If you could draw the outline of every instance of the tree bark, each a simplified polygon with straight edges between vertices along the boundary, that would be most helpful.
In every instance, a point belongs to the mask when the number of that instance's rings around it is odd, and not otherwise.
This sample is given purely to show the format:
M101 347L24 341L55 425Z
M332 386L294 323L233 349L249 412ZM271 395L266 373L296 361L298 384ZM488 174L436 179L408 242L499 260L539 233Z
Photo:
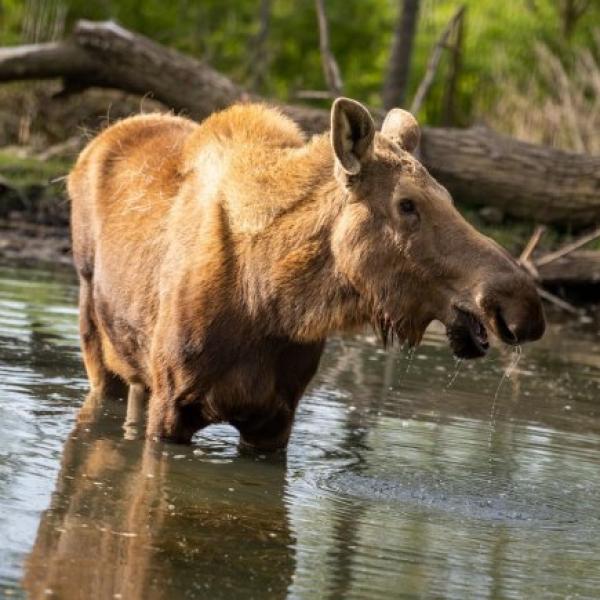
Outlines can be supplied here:
M403 105L405 101L409 78L412 54L419 10L420 0L399 0L399 14L394 34L388 68L388 72L383 89L383 103L386 110Z
M458 122L456 102L458 87L462 66L465 20L465 12L457 22L453 34L453 42L449 49L450 55L450 62L445 85L442 108L442 123L446 126L455 126Z
M544 223L579 226L600 222L600 158L555 150L518 141L483 128L463 129L424 128L421 144L421 158L430 171L449 189L456 199L480 205L496 205L508 215ZM27 79L63 78L67 88L102 87L116 88L140 95L149 94L171 108L199 120L237 101L261 99L246 92L226 77L201 62L173 51L113 24L79 21L69 41L0 49L0 81ZM329 125L329 111L294 105L279 105L283 112L298 122L307 133L323 132Z
M252 59L250 67L251 71L251 89L255 91L259 90L263 85L266 79L270 60L267 45L269 34L272 7L271 0L261 0L259 12L259 26L257 34L252 39L252 46L248 49Z
M425 74L416 92L410 107L410 112L416 115L419 111L433 83L438 66L441 59L443 50L447 48L448 40L457 27L462 23L466 8L464 5L459 8L451 19L435 44L428 62Z
M550 287L582 285L586 286L593 285L600 285L600 251L581 250L572 253L553 262L539 268L539 275L541 283Z
M541 223L580 226L590 225L600 220L600 157L572 153L526 143L496 133L486 127L475 127L468 129L425 129L421 144L422 159L434 176L450 189L454 197L478 205L495 205L508 215Z

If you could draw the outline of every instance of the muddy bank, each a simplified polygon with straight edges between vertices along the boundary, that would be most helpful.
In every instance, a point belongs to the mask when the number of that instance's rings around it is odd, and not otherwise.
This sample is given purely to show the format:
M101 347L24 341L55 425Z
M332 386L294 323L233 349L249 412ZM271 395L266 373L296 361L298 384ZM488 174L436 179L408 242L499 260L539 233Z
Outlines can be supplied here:
M64 94L60 82L37 82L26 86L19 84L4 85L0 91L0 261L4 263L31 263L42 262L63 265L71 265L69 230L69 204L65 187L65 178L82 147L102 129L114 121L142 112L166 111L166 107L148 97L142 98L115 91L94 89L78 94Z
M39 161L29 158L19 158L0 151L0 259L4 262L16 262L24 263L45 262L67 265L71 264L69 229L69 205L63 180L68 170L68 163L64 161Z
M0 220L0 263L17 263L27 265L33 265L39 263L50 263L67 267L72 264L70 240L67 227L54 227L13 220Z

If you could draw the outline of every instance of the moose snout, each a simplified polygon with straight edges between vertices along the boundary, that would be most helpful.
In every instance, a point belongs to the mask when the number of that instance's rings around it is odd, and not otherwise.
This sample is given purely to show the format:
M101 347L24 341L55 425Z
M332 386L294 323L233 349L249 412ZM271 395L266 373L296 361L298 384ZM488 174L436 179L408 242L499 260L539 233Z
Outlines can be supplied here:
M499 283L485 295L481 305L489 317L496 334L505 344L516 345L541 339L545 331L545 318L542 303L534 283L525 277L514 277Z
M506 344L516 345L540 339L543 335L545 330L545 320L540 301L536 305L528 307L524 310L520 308L516 310L509 308L504 310L499 309L495 317L497 334Z

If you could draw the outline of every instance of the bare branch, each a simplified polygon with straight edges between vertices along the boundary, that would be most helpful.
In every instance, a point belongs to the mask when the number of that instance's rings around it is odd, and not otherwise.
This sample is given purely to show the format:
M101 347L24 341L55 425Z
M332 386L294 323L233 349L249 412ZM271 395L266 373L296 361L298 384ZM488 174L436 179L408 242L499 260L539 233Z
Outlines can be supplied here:
M526 262L524 261L529 261L531 255L546 230L545 226L537 225L530 239L526 245L519 258L519 261Z
M580 315L582 311L577 308L568 302L551 293L544 288L538 287L538 292L541 297L542 298L547 301L561 309L573 315Z
M343 89L343 83L338 64L331 50L330 44L328 23L324 5L324 0L315 0L315 4L317 12L319 30L320 48L321 57L325 79L331 94L335 97L341 96Z
M539 267L550 264L552 262L567 255L576 250L582 247L588 243L600 237L600 226L590 233L582 236L576 240L563 246L559 249L546 255L535 261L535 265Z
M418 88L410 108L410 112L417 114L421 107L427 95L432 84L444 49L451 34L455 29L463 18L466 8L463 4L457 11L446 26L435 45L429 59L425 74Z
M332 92L323 90L299 90L294 93L294 97L300 100L330 100L335 98Z

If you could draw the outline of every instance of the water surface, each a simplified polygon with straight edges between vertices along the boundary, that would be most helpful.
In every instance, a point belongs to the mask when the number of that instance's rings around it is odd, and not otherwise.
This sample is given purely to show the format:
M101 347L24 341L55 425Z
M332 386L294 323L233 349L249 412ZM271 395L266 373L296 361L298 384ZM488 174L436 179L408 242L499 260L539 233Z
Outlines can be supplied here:
M371 335L331 339L318 374L301 404L287 457L240 455L234 430L224 426L208 428L188 447L123 439L123 402L82 406L87 388L77 347L76 288L70 276L36 270L0 269L0 596L73 599L282 598L598 598L600 594L600 340L595 324L553 324L543 342L529 347L499 392L491 419L492 401L511 354L496 351L483 361L456 366L441 331L434 328L412 358L400 351L383 352Z

